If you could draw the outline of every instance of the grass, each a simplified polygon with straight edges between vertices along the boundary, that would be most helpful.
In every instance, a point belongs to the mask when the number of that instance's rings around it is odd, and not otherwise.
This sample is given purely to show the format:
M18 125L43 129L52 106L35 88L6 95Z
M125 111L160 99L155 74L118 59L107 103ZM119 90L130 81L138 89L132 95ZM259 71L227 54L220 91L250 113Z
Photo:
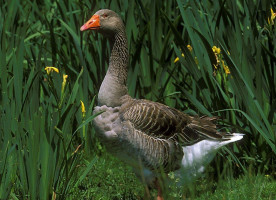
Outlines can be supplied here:
M143 198L144 190L143 186L132 171L130 167L126 166L121 162L105 153L101 158L99 158L89 173L82 182L76 189L71 192L73 193L66 198L70 199L74 199L78 198L83 199L139 199Z
M107 156L97 153L101 147L94 136L91 122L94 117L92 113L96 100L96 96L106 71L110 51L108 41L101 36L94 33L80 33L79 28L99 8L109 8L119 13L125 22L130 54L130 64L128 84L130 95L137 98L145 98L167 104L189 114L208 115L218 115L223 119L220 123L222 129L244 133L245 137L241 142L221 151L223 156L217 156L212 165L212 170L206 178L218 191L224 186L231 189L229 183L236 185L246 183L238 193L243 194L250 189L247 185L252 181L264 180L265 185L260 184L255 193L247 193L252 198L270 198L274 198L276 139L275 129L276 125L276 86L276 56L276 37L274 13L276 9L272 1L188 1L133 1L89 0L80 1L71 0L49 1L10 0L0 2L0 152L0 199L64 199L75 194L93 197L97 196L86 186L91 185L91 190L103 189L101 194L107 198L140 198L143 188L131 174L130 170ZM195 195L195 199L205 195L221 198L220 194L231 197L231 193L217 192L205 184L207 189L200 192L187 191L187 197ZM52 66L59 69L59 73L45 71L45 66ZM219 52L213 53L213 46L220 48ZM110 195L105 191L116 188ZM188 50L187 45L192 45L192 51ZM269 175L269 179L264 178L261 174ZM174 63L176 56L180 60ZM82 112L84 104L86 112ZM226 68L231 72L226 74Z
M194 198L197 199L251 199L271 199L271 200L276 198L275 188L276 186L276 182L269 178L262 175L261 175L251 177L245 176L238 178L240 179L232 180L227 180L219 183L217 188L213 194L209 191L207 191L202 195L198 198Z
M108 154L104 154L97 161L88 175L78 187L71 192L73 193L66 198L69 199L75 199L77 198L84 199L143 199L144 192L144 188L140 181L136 177L132 171L131 168L125 165L121 162ZM186 199L186 198L198 200L203 199L210 199L214 200L225 199L239 199L243 200L252 199L276 199L276 182L271 176L258 174L257 176L248 174L234 178L230 176L226 179L222 179L217 182L212 181L207 172L206 176L197 180L191 185L183 187L178 187L172 184L169 193L169 199ZM208 171L212 174L212 167L210 167Z

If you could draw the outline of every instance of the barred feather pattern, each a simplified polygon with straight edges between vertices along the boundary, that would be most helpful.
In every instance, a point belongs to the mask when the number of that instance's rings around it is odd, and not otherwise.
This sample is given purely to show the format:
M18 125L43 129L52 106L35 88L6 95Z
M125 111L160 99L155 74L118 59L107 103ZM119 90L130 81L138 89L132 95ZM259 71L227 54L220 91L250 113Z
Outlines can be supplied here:
M170 139L160 139L146 134L139 130L135 129L133 125L130 121L126 120L121 121L120 112L120 107L108 107L105 105L95 107L94 114L101 112L104 112L98 116L93 120L93 124L96 131L97 136L100 140L106 147L108 151L121 159L130 165L136 168L145 167L151 170L157 170L161 169L167 172L179 169L180 167L183 156L182 146L172 138Z
M161 139L173 139L183 145L190 145L201 140L206 138L219 140L223 138L222 134L217 132L215 122L216 118L212 117L203 117L201 118L187 115L175 109L159 103L153 102L146 100L139 100L133 99L127 95L122 98L122 106L120 110L122 120L128 120L132 123L134 128L141 131L147 135L155 137Z
M181 145L171 138L167 140L154 137L146 134L141 131L134 128L133 124L128 121L124 123L122 132L117 136L122 143L122 145L127 146L127 151L130 156L135 157L140 161L142 165L148 169L153 170L158 170L162 169L165 173L170 171L179 169L181 165L181 161L183 157L183 153Z
M110 58L110 63L108 64L112 67L109 67L109 71L117 78L118 83L124 85L126 84L127 76L128 59L129 57L127 41L125 33L123 23L118 31L115 35L111 42L112 50Z

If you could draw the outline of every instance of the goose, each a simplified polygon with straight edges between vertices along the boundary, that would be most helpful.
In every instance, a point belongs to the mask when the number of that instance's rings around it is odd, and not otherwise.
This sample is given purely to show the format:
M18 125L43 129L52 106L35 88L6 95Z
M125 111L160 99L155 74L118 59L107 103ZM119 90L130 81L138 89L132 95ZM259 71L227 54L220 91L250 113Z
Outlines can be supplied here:
M117 157L133 168L135 173L147 186L147 188L157 188L157 200L164 199L163 187L160 183L162 172L166 174L173 172L181 178L181 183L191 182L201 174L204 170L205 166L211 162L219 148L225 145L239 140L243 138L243 134L235 133L218 132L215 122L217 118L204 116L202 117L188 115L176 109L170 107L163 104L143 99L135 99L129 96L127 86L127 75L129 55L127 40L124 23L118 14L111 10L103 9L96 12L80 29L82 31L93 30L101 34L109 40L111 49L108 69L99 90L98 97L98 104L94 109L94 113L103 112L92 121L98 138L105 145L108 152Z

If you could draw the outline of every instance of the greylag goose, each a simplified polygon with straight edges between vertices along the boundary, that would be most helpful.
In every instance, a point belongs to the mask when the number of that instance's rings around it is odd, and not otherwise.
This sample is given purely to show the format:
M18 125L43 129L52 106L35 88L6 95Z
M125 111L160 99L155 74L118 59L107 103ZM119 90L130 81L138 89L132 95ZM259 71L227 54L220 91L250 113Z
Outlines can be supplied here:
M102 34L109 39L112 50L106 75L101 85L98 96L98 105L94 109L94 113L104 112L94 119L93 124L99 139L105 144L107 151L116 156L134 168L134 171L139 178L150 187L155 187L158 191L157 199L163 199L162 191L159 180L161 172L168 173L173 171L182 178L182 182L186 182L191 181L199 175L203 171L205 166L210 163L219 148L229 143L242 139L242 134L236 133L217 132L215 123L216 117L204 117L190 116L182 112L175 109L159 103L146 100L135 99L129 96L126 84L129 54L124 24L119 15L112 11L107 9L103 9L96 12L80 29L81 31L90 30L95 30Z

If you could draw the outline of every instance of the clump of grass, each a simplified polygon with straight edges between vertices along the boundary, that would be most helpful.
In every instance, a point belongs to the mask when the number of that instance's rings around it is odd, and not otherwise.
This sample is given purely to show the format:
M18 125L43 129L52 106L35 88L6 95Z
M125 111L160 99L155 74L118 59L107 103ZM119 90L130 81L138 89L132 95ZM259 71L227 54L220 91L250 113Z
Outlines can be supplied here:
M105 153L104 152L94 165L89 173L77 188L72 191L71 195L66 198L70 199L74 199L78 198L83 199L136 199L142 199L144 192L144 187L132 171L130 167L118 160Z
M171 183L168 196L171 199L183 199L188 198L200 200L201 199L210 199L214 200L219 199L272 199L276 198L276 183L272 176L258 174L257 176L248 174L246 175L242 175L236 178L230 177L222 179L214 183L212 177L207 175L197 180L192 184L179 187L176 182ZM144 195L144 188L140 181L135 176L130 167L126 166L120 161L103 152L103 154L100 159L97 160L91 171L79 186L73 190L71 194L66 198L71 199L79 198L84 199L88 199L92 198L99 199L142 199ZM210 173L215 170L210 167L208 171ZM171 181L178 181L172 178ZM154 190L152 195L156 194Z
M271 200L276 198L276 182L272 179L266 176L262 175L259 175L255 176L242 176L235 180L230 178L226 180L219 182L217 187L215 191L212 193L209 191L207 191L198 198L195 199L206 199L206 198L214 200L217 199L239 199L243 200L250 199L271 199Z

